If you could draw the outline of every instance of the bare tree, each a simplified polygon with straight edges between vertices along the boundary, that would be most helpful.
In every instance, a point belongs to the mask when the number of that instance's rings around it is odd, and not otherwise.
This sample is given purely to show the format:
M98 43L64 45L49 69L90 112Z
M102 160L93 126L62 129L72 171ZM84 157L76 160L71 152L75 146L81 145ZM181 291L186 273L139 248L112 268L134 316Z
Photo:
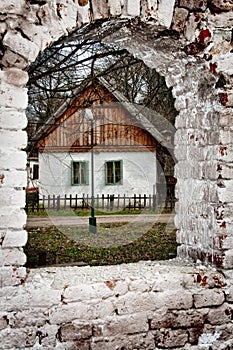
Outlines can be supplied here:
M155 70L148 67L141 61L134 58L126 51L102 42L102 39L119 28L131 24L130 20L120 20L109 23L106 21L97 21L95 24L86 26L80 30L75 30L72 34L67 37L63 37L50 47L47 48L29 68L29 80L28 84L29 94L29 106L27 112L29 122L28 129L30 140L30 133L35 131L37 127L45 123L46 120L54 114L57 109L64 101L67 97L71 97L77 87L83 84L83 88L86 88L84 82L88 82L87 76L90 80L97 76L103 76L115 89L120 91L130 102L144 105L160 113L173 124L177 113L174 107L174 100L172 96L171 89L167 88L164 78L159 75Z

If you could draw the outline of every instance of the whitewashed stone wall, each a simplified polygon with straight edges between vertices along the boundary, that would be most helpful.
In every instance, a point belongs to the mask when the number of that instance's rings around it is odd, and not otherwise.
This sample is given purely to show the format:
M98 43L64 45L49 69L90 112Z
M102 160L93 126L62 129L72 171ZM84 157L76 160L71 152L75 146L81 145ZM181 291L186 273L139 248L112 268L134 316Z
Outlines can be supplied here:
M0 229L1 239L0 342L2 349L38 348L51 349L160 349L164 348L187 349L232 349L232 272L233 260L232 217L233 179L232 122L233 92L232 88L233 60L232 43L233 5L232 0L172 0L90 0L10 0L0 2L1 63L0 82L1 91L0 98L1 141L0 146ZM180 245L177 253L180 258L189 257L224 268L225 282L222 275L211 268L173 266L162 268L155 264L148 264L98 268L99 277L95 280L96 270L88 268L74 268L27 271L23 266L26 260L23 250L28 235L24 229L26 218L23 208L25 203L24 189L26 182L26 154L22 149L26 146L27 138L24 129L26 125L25 109L27 105L27 67L45 47L78 26L103 18L136 18L133 22L105 40L123 47L165 76L168 85L172 87L179 115L176 121L175 154L178 161L176 166L177 188L176 225L178 229L177 238Z
M226 287L226 282L223 275L215 270L204 267L184 266L178 263L165 263L142 262L135 264L125 264L120 266L96 267L52 267L28 271L26 278L21 276L17 287L7 285L9 281L5 281L1 294L1 299L5 311L1 311L0 336L0 342L3 349L41 349L100 350L113 349L117 350L128 349L133 350L154 349L189 349L193 350L210 349L232 349L233 345L232 330L233 290ZM9 276L9 280L13 281L13 276ZM14 284L18 277L14 276Z

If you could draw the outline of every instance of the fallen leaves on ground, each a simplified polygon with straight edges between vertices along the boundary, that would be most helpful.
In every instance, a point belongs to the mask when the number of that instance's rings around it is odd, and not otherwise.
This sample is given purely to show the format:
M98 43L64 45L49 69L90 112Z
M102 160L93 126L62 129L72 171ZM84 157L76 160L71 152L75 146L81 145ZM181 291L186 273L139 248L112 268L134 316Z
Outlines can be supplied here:
M177 247L175 233L175 229L173 225L161 224L150 225L145 223L139 224L135 224L124 222L120 224L102 224L97 227L97 234L89 233L88 227L58 227L52 226L48 228L28 228L28 242L25 248L25 252L27 255L27 267L36 267L43 264L49 265L82 262L91 265L108 265L135 262L142 260L164 260L175 256ZM41 262L41 255L43 258Z

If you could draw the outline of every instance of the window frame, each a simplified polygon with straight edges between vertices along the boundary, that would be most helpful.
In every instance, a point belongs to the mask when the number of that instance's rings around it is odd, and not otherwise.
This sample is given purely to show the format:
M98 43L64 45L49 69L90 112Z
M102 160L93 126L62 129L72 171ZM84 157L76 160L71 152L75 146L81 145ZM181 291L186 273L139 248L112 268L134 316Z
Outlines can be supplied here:
M32 169L32 180L38 180L39 178L39 164L33 164Z
M105 185L108 186L113 186L122 185L123 183L123 160L107 160L109 161L105 161ZM107 165L109 163L113 163L113 172L114 182L108 182L108 173L107 175L108 170ZM119 162L120 164L120 181L116 182L116 174L115 163L116 163Z
M76 161L72 161L71 166L71 185L74 186L85 186L89 185L89 161L81 160L83 161L76 160L78 161L74 160ZM81 182L83 183L75 183L74 180L74 163L84 164L86 165L85 174L85 181L86 179L85 183ZM80 169L79 172L83 170L81 169ZM80 179L82 177L81 175Z

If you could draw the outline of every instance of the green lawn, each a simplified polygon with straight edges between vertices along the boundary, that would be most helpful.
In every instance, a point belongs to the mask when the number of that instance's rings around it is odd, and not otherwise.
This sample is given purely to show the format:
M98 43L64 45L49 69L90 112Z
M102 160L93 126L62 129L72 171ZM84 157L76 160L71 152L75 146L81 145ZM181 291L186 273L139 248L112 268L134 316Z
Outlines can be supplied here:
M88 227L57 227L53 226L48 228L28 228L29 239L25 249L27 256L27 267L36 267L45 263L45 253L46 255L46 265L83 262L90 265L106 265L132 262L136 262L140 260L163 260L173 258L176 254L177 247L174 226L166 224L155 224L152 226L148 224L134 224L125 222L123 223L102 224L97 227L97 234L89 233Z
M27 215L30 216L84 216L90 216L90 209L69 209L71 208L57 210L49 209L45 209L39 208L37 211L36 207L34 211L31 210L31 209L27 211ZM172 210L158 207L155 211L153 210L147 209L141 208L143 209L133 209L135 208L127 209L129 208L121 209L114 209L113 211L107 210L100 210L95 209L95 214L96 216L105 215L103 216L110 215L137 215L142 213L149 214L168 214L172 213Z

